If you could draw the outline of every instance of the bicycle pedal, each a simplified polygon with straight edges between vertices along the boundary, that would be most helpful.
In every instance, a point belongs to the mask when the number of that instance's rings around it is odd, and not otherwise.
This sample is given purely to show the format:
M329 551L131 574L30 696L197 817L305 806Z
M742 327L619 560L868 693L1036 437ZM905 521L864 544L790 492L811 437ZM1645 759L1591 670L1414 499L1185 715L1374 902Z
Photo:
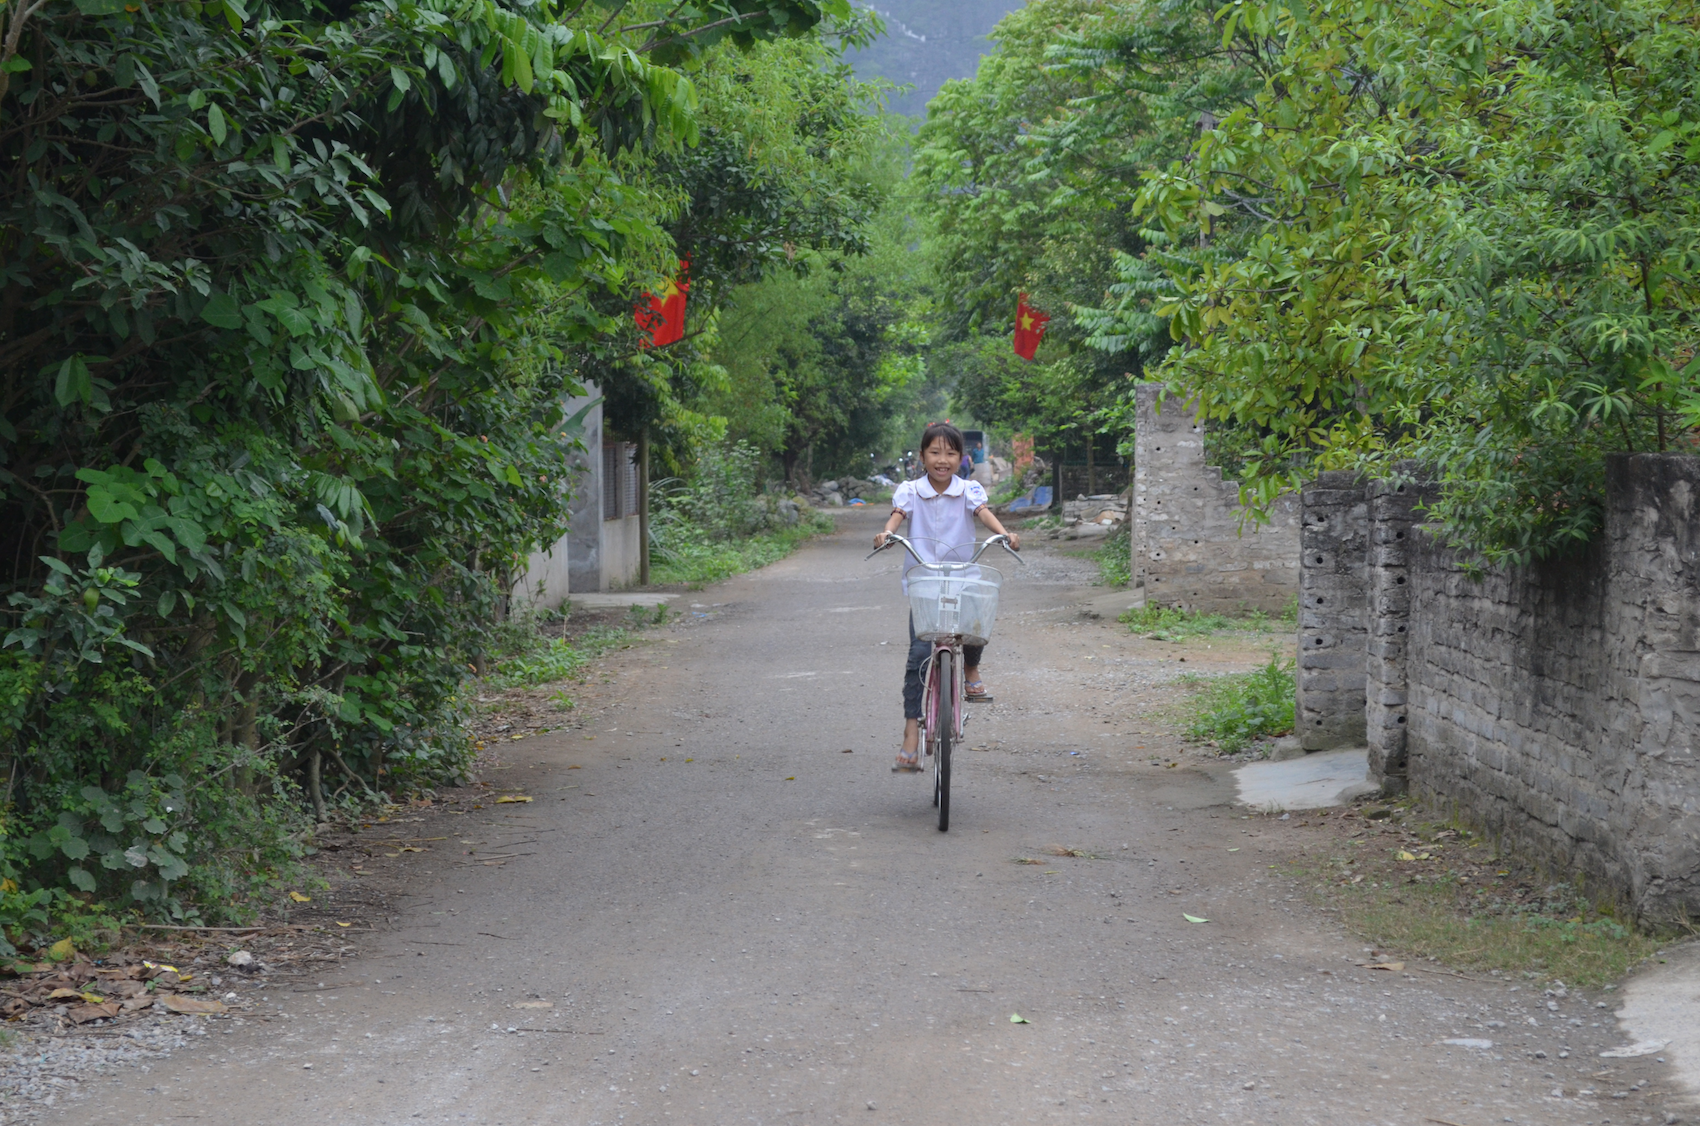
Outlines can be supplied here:
M968 703L988 703L993 702L993 696L989 694L985 694L977 696L966 696L965 698Z

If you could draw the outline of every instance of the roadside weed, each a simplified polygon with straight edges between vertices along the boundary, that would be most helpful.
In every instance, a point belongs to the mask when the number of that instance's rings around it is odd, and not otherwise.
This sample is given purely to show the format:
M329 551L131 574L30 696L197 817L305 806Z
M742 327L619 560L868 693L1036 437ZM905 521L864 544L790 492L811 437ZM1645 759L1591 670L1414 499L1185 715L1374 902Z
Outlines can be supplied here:
M1123 589L1132 583L1130 544L1131 529L1127 524L1114 533L1095 551L1093 556L1099 569L1100 581L1107 586Z
M1191 702L1192 715L1185 734L1193 740L1215 742L1223 753L1236 753L1257 737L1283 735L1293 730L1295 714L1294 662L1282 660L1272 651L1268 664L1253 672L1228 676L1210 681Z

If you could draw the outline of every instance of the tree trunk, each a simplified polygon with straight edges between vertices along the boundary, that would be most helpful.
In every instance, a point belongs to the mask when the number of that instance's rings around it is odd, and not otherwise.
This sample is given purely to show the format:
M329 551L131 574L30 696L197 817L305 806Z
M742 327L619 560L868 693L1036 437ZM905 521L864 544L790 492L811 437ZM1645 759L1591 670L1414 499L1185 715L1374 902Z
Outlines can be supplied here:
M1086 437L1086 458L1088 482L1088 495L1097 495L1098 491L1094 455L1094 443L1095 435L1088 433Z
M649 586L651 565L649 529L650 525L650 441L649 430L647 426L640 430L638 440L638 512L640 541L639 564L639 585Z
M321 781L321 753L315 750L308 760L308 788L314 811L316 823L324 822L326 814Z

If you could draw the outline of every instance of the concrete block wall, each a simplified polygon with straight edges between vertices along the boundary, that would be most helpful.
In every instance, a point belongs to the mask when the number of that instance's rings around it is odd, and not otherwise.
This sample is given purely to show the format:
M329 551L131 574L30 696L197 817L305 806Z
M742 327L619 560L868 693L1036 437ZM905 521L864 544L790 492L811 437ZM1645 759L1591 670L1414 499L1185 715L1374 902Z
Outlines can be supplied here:
M1587 549L1563 558L1475 575L1460 556L1421 529L1421 487L1373 482L1364 489L1367 510L1363 598L1356 608L1366 627L1364 712L1373 768L1389 792L1404 788L1449 802L1471 821L1545 863L1554 873L1580 876L1595 892L1615 895L1649 920L1700 914L1700 458L1685 455L1622 455L1609 460L1603 532ZM1307 608L1304 630L1319 633L1355 628L1350 600ZM1335 569L1337 560L1321 550L1304 556L1305 568ZM1352 511L1346 498L1318 496L1338 512Z
M1301 495L1299 626L1296 679L1297 689L1296 732L1305 751L1316 751L1363 745L1365 734L1366 565L1369 517L1365 485L1353 472L1325 471Z
M1365 724L1371 771L1379 777L1385 793L1401 793L1406 785L1409 717L1407 657L1413 588L1410 562L1422 504L1433 492L1410 479L1372 482L1367 489L1370 516L1366 562Z
M1131 560L1136 583L1143 586L1146 603L1205 612L1238 613L1256 609L1278 615L1299 592L1299 505L1297 496L1281 497L1268 524L1259 527L1242 518L1237 485L1223 479L1220 469L1206 465L1202 425L1195 412L1173 396L1159 406L1160 384L1146 383L1137 388Z

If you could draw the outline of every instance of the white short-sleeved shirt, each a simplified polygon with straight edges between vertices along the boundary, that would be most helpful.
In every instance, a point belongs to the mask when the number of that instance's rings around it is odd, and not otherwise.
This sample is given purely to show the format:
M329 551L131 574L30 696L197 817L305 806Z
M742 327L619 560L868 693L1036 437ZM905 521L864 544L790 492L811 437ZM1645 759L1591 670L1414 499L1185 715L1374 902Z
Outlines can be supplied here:
M929 562L966 562L972 557L976 536L974 514L988 503L984 487L977 482L954 476L943 492L935 490L929 479L924 477L900 483L894 492L891 506L908 518L907 536L923 559ZM904 584L906 590L908 573L916 564L905 555Z

